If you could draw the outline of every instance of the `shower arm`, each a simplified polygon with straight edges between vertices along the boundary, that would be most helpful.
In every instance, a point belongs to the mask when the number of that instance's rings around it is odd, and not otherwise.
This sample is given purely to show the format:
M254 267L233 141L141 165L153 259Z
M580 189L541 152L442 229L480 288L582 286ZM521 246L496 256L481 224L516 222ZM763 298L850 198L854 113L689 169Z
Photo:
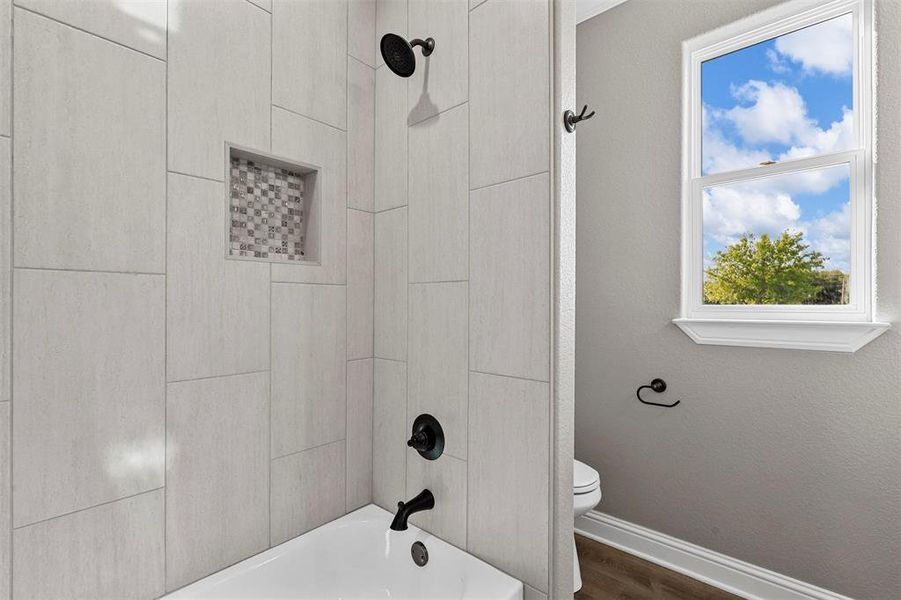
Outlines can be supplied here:
M428 57L434 51L435 47L435 40L430 37L424 40L417 38L414 39L409 42L411 47L415 47L418 46L422 47L422 52L423 56Z

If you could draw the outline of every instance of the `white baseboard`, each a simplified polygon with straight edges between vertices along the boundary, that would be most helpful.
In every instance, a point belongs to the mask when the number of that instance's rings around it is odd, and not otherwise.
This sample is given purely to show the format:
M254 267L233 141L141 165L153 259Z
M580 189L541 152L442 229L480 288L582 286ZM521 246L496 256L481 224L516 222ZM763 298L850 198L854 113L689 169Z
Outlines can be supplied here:
M592 511L576 520L575 527L577 533L711 585L749 600L853 600L848 597L780 574L704 548L650 529L596 511Z

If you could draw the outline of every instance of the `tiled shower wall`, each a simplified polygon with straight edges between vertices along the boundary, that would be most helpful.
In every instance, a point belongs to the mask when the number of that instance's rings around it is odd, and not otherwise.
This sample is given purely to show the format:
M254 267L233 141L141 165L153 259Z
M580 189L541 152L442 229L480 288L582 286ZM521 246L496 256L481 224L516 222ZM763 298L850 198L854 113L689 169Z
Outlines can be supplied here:
M0 0L0 397L0 598L150 598L181 586L371 501L372 444L375 4L367 1L220 0L116 1ZM323 167L320 266L225 260L225 141Z
M436 494L435 510L415 515L412 521L517 577L527 585L526 598L547 598L549 586L551 375L551 253L550 2L546 0L408 0L378 0L376 37L388 32L436 40L436 51L425 61L417 51L417 72L408 80L397 77L380 61L375 73L375 324L373 501L388 509L428 487ZM427 462L403 444L415 415L429 412L441 420L447 439L445 455L433 462Z

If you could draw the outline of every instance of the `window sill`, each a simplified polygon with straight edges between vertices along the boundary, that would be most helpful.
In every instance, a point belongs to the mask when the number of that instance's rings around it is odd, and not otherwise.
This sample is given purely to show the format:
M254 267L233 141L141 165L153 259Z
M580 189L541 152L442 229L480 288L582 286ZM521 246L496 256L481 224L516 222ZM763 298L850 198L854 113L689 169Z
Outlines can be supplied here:
M891 323L873 322L774 321L753 320L697 319L679 318L672 321L697 344L824 351L853 353L889 329Z

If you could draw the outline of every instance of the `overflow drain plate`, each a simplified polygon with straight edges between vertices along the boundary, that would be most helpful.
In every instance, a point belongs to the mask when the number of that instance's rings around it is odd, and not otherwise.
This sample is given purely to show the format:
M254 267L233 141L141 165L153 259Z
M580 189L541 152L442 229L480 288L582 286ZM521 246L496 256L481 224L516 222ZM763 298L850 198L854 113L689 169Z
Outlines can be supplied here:
M428 563L429 558L427 549L423 543L419 541L417 541L412 544L411 551L411 555L414 562L417 566L422 567Z

